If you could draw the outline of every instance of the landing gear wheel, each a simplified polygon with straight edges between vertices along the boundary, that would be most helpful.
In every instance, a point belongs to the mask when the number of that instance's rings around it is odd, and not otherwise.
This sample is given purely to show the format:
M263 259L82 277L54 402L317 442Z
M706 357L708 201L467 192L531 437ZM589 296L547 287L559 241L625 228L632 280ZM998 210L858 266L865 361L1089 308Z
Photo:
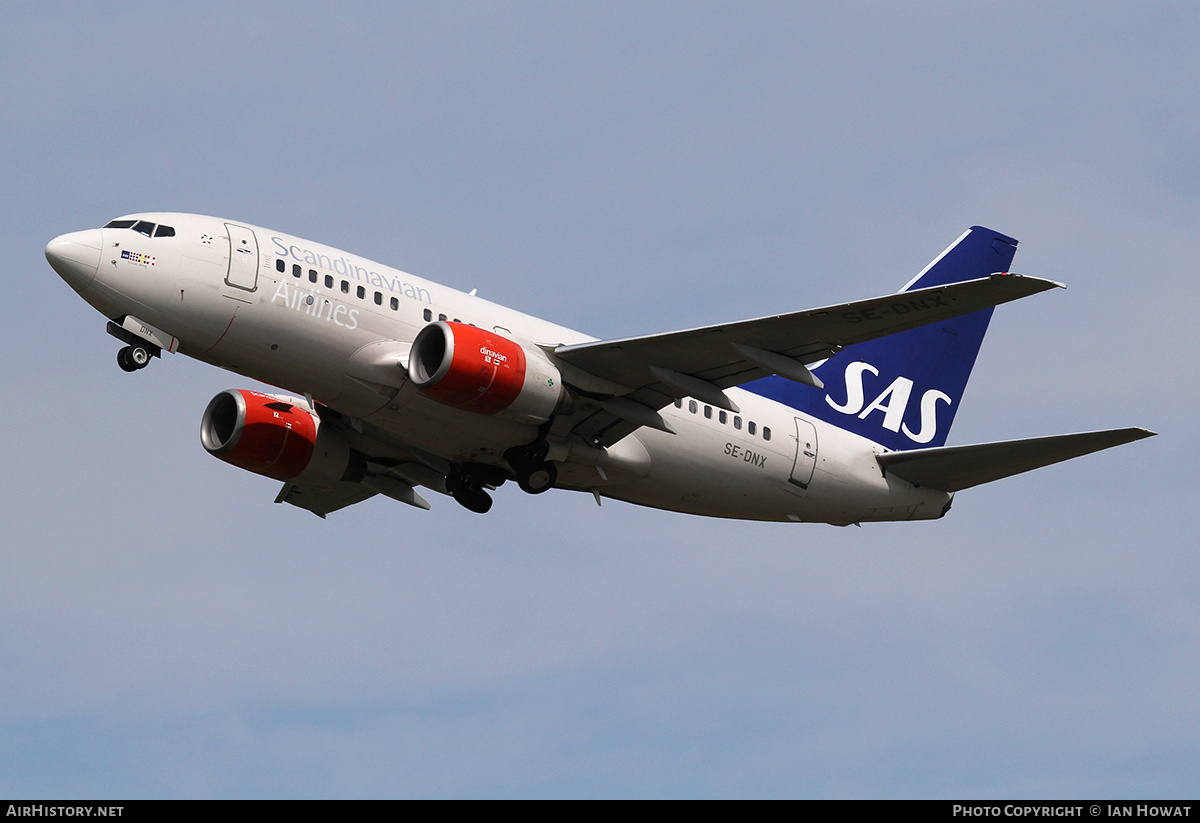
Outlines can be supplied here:
M129 358L130 347L121 348L117 353L117 362L120 368L126 372L131 372L136 371L139 367L131 362Z
M145 367L149 363L151 355L148 349L142 346L136 345L130 345L119 350L117 354L117 361L120 368L127 372L133 372Z
M486 514L492 506L493 500L487 492L479 488L473 487L464 487L452 492L453 498L461 505L470 511L480 514Z
M557 479L557 468L553 462L543 461L524 468L518 472L518 485L525 492L531 494L540 494L553 487Z
M450 473L446 478L446 488L453 498L461 505L471 511L480 514L486 514L490 509L493 502L491 497L463 468Z

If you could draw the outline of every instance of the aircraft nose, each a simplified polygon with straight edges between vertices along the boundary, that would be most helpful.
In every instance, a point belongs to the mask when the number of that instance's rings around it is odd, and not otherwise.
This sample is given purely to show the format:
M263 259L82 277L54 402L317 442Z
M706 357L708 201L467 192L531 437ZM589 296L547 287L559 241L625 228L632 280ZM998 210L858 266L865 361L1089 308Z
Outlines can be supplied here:
M45 250L46 258L54 270L70 285L78 291L83 291L93 280L97 272L102 250L102 233L98 228L61 235L50 241Z

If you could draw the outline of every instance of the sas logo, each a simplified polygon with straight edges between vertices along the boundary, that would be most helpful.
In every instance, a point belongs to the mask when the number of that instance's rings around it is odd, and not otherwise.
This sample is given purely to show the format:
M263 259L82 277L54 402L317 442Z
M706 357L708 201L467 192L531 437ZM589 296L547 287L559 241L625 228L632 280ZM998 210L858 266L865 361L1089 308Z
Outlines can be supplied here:
M864 384L864 375L867 371L878 378L879 370L863 360L849 364L845 371L846 401L840 404L836 402L827 394L824 400L835 410L843 414L856 416L864 421L874 411L882 414L882 427L893 432L902 431L905 436L919 444L929 443L935 437L937 429L936 408L940 400L948 405L952 403L951 397L942 391L931 389L922 393L919 404L920 426L914 433L904 421L915 381L905 377L898 377L868 404Z
M154 266L156 258L152 256L136 252L132 252L128 250L122 250L121 255L122 259L131 261L136 264L148 266Z

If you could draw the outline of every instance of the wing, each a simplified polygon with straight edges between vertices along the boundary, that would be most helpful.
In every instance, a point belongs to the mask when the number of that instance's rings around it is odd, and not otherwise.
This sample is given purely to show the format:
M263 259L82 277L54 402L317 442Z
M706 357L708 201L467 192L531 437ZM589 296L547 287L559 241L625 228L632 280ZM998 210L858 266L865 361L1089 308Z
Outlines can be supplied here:
M368 461L369 470L361 481L344 481L331 488L318 488L286 483L277 496L275 503L288 503L309 511L324 519L328 513L356 504L379 494L421 509L430 510L430 505L415 489L415 485L422 484L444 492L444 475L419 464L409 464L395 468L386 468ZM420 479L412 479L414 475Z
M324 519L327 514L360 502L373 496L378 493L360 483L343 482L330 489L321 489L305 487L286 482L275 500L276 503L287 503L309 511Z
M396 449L367 434L363 434L345 423L345 419L337 412L323 405L318 405L323 425L335 428L351 443L352 448L364 458L363 471L357 480L344 480L331 487L316 487L286 482L276 498L275 503L288 503L309 511L324 519L327 514L358 503L379 494L421 509L428 510L432 507L414 487L421 485L446 495L446 474L451 470L448 462L411 448L403 449L413 455L411 459L399 459L386 455Z
M562 377L591 400L563 426L600 445L610 445L642 425L671 430L656 411L678 398L690 396L736 412L737 407L722 390L772 374L820 387L821 383L805 365L824 359L848 346L987 308L1060 286L1056 282L1003 272L978 279L893 294L872 299L792 313L649 336L559 346L553 350L559 362L566 365Z
M1151 436L1156 433L1140 428L1125 428L973 445L891 452L877 456L878 462L889 472L912 483L947 492L954 492Z

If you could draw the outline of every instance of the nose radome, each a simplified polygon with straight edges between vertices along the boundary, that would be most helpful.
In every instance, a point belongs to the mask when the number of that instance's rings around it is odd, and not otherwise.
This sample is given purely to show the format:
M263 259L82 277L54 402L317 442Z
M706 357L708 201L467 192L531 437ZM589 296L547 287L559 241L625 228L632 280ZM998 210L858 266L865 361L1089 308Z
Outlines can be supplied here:
M45 250L46 258L54 270L69 284L78 291L84 290L91 282L96 275L101 256L102 242L102 233L98 228L61 235L50 241Z

